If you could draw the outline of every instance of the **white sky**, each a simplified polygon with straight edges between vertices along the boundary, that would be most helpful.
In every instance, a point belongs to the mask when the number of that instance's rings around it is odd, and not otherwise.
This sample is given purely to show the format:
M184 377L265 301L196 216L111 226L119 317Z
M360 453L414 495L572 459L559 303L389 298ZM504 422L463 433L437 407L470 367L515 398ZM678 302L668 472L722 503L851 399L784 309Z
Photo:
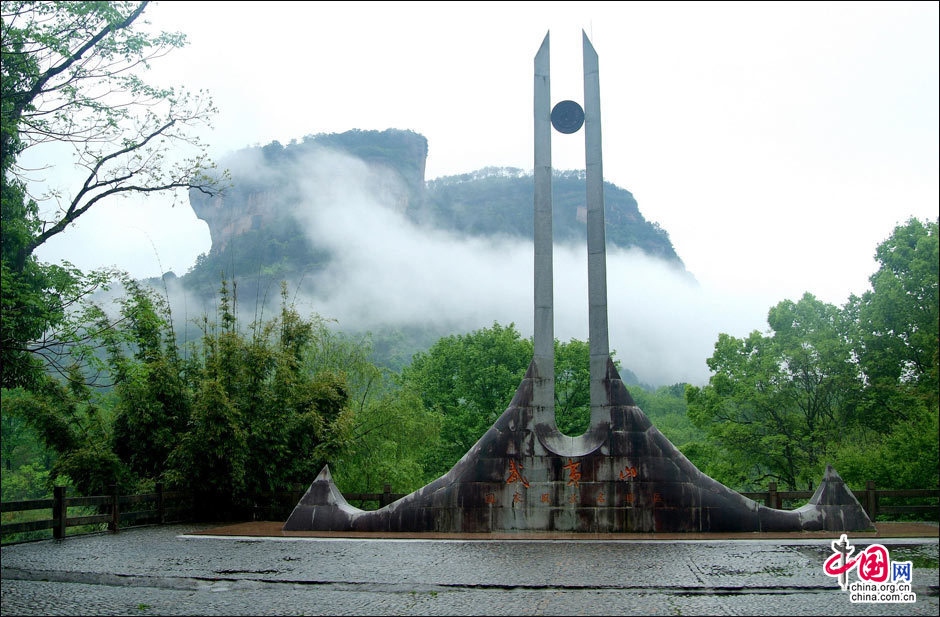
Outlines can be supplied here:
M210 90L220 111L213 130L203 135L216 156L250 145L352 129L412 129L429 139L428 179L490 166L532 167L532 63L546 30L552 30L552 100L582 100L580 30L586 30L599 53L605 178L633 192L646 219L662 224L688 269L710 290L744 293L764 308L807 291L837 305L866 288L876 245L909 216L938 217L938 3L509 3L455 4L234 3L164 2L147 9L154 28L185 31L191 44L154 63L150 81ZM91 213L39 251L44 260L68 259L82 268L116 264L143 278L171 268L181 275L209 245L208 230L184 204L171 209L168 197L139 204L121 200ZM583 136L553 135L553 162L558 169L583 167ZM765 327L766 310L742 330Z

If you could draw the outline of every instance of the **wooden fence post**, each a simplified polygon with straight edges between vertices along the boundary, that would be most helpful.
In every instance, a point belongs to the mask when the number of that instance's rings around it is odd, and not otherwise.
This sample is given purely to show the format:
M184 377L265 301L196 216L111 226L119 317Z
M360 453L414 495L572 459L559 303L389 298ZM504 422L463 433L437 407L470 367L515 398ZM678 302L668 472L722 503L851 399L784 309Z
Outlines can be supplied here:
M65 499L66 491L66 486L55 486L54 489L53 521L54 519L53 534L54 539L60 540L64 538L66 534L67 507Z
M110 490L112 497L112 503L111 520L109 524L109 530L113 533L117 533L119 529L120 519L119 496L118 487L116 484L110 486Z
M866 503L865 508L870 519L873 523L875 521L878 513L878 496L875 487L875 481L866 481Z
M157 482L156 487L157 497L157 501L158 523L162 525L165 524L165 511L164 490L164 486L162 482Z
M777 494L777 485L775 481L771 481L769 484L769 488L766 500L766 506L770 508L779 508L777 501L778 501Z
M391 497L390 484L384 484L382 497L380 501L380 507L384 507L391 503Z

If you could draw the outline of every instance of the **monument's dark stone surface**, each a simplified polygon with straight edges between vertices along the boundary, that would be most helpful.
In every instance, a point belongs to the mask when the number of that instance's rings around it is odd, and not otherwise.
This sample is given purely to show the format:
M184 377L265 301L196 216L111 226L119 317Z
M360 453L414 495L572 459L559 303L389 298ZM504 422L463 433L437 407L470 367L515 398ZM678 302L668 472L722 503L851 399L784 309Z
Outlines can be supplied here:
M829 530L840 531L872 529L872 522L831 466L809 504L795 511L773 510L746 498L702 473L661 434L634 403L611 362L605 382L611 398L610 419L594 426L580 441L561 435L552 423L538 423L532 402L534 364L530 368L506 411L462 459L443 477L378 511L362 511L346 503L325 467L300 501L284 526L284 530L428 531L449 532L531 531L628 532ZM589 443L584 451L564 450L565 443Z

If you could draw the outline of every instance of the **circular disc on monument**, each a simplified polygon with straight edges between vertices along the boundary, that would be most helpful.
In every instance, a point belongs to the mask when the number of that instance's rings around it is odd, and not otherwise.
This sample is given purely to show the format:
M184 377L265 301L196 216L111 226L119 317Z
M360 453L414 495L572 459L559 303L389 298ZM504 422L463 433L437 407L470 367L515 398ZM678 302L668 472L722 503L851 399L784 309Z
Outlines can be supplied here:
M584 122L584 113L582 108L577 102L570 100L565 100L556 104L551 113L551 122L554 128L558 131L565 134L569 134L577 132L582 126Z

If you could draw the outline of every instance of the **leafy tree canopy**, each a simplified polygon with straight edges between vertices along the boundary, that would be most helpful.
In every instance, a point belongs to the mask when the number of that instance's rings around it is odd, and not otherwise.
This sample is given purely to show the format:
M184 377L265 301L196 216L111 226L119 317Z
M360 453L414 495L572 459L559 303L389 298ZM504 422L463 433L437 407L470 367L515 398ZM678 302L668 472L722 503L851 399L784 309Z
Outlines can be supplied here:
M76 326L67 319L74 306L111 277L109 272L85 275L67 263L56 266L39 262L33 252L102 200L119 196L140 195L191 187L212 193L218 184L207 175L212 167L191 128L207 123L215 109L206 94L151 86L139 77L150 61L185 43L185 37L178 33L147 34L138 27L148 2L2 2L2 91L0 95L0 170L2 174L2 295L4 319L2 329L2 386L37 388L56 342L70 345ZM31 195L19 158L25 150L51 143L68 143L75 151L75 166L85 178L68 191ZM182 146L192 146L192 156L173 163L167 158L171 148L177 158Z
M769 333L754 332L742 340L722 333L707 364L714 373L707 386L687 388L688 413L693 422L708 434L708 443L691 445L684 451L695 461L705 461L707 472L739 489L761 483L766 477L777 479L792 488L807 488L820 477L824 463L834 463L847 481L858 483L873 479L883 486L919 488L936 486L938 465L937 431L938 415L938 320L938 223L911 220L895 229L892 235L876 249L879 270L870 277L872 288L860 297L852 296L843 308L825 304L806 293L798 302L782 301L768 312Z
M904 394L915 395L936 407L938 394L938 350L940 346L940 292L937 287L940 276L940 238L937 221L924 223L916 219L897 227L892 235L878 247L875 255L880 268L869 278L872 288L860 297L851 297L848 308L858 321L856 343L862 368L880 403L903 415Z
M416 353L411 364L403 369L401 379L404 386L419 393L425 407L440 416L440 444L427 455L426 467L434 478L444 473L466 453L508 406L532 358L532 340L523 339L512 323L506 327L495 323L491 326L467 334L446 336L440 339L427 351ZM562 433L579 436L589 428L590 417L589 370L589 347L587 342L574 339L564 343L555 340L555 396L556 422Z
M827 444L835 443L840 431L854 419L855 397L862 384L858 369L851 361L851 349L846 341L846 325L838 309L807 294L798 302L783 301L769 311L770 335L754 332L742 340L722 333L707 364L714 374L705 388L690 387L687 391L690 418L718 445L734 452L752 465L751 474L757 481L770 476L793 488L806 486L815 480L825 460Z

